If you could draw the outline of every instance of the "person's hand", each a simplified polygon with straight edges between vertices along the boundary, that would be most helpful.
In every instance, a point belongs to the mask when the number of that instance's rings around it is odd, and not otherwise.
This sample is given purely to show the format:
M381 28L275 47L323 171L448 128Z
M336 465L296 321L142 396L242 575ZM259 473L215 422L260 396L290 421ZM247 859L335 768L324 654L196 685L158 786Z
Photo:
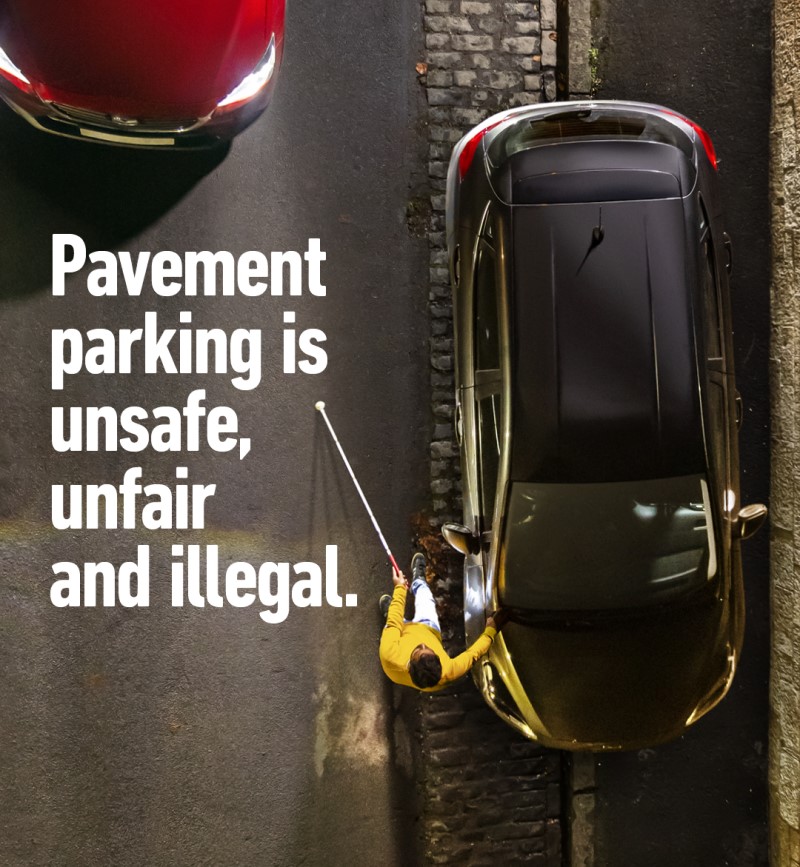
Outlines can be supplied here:
M408 589L408 583L403 573L399 571L393 567L393 574L392 578L394 586L402 586Z
M486 621L486 626L495 628L499 632L507 622L509 618L508 612L503 609L497 609L489 615Z

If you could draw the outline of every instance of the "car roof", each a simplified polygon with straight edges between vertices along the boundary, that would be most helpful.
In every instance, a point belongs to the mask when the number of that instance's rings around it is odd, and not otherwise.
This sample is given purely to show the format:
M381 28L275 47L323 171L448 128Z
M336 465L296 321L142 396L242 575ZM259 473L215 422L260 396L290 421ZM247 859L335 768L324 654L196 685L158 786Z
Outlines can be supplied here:
M529 482L590 482L688 475L705 471L692 309L696 266L686 250L684 200L675 198L510 207L510 275L512 392L513 422L510 479Z

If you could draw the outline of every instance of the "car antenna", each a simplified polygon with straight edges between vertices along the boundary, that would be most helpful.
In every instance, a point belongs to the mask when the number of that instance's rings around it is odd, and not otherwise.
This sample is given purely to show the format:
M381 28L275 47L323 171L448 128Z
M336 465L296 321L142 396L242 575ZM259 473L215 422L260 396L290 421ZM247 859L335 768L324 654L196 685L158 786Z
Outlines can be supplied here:
M604 239L604 229L602 223L602 207L599 207L599 213L598 224L593 227L591 241L588 249L576 272L576 276L580 271L591 253Z

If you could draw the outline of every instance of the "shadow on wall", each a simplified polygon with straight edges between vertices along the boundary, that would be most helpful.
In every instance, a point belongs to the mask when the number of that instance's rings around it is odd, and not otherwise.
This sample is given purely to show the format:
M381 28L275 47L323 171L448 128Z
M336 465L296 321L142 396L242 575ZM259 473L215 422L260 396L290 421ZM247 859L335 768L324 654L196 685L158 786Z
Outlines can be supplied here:
M0 300L50 289L52 233L78 233L86 242L88 249L112 249L146 228L177 203L195 184L219 165L228 153L229 144L206 150L155 152L73 141L38 131L2 104L0 114Z

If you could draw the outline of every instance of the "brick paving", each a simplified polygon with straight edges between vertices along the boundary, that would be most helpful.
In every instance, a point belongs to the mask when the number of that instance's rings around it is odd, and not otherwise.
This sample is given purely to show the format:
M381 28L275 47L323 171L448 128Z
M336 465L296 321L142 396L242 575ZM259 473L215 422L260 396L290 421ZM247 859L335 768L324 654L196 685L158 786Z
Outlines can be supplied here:
M489 709L469 678L439 693L418 696L418 730L417 779L421 797L421 847L425 864L437 865L451 864L478 867L523 863L552 867L562 867L562 772L561 753L543 749L514 732ZM454 641L453 650L463 646L463 635Z
M428 160L431 213L428 238L430 247L431 385L433 424L430 461L432 517L420 530L420 542L434 563L437 577L432 586L439 602L446 646L452 654L463 648L461 558L442 551L438 528L444 520L461 519L460 469L452 422L454 408L453 339L449 277L445 244L444 207L445 179L452 146L467 130L498 110L556 99L556 0L537 2L478 2L474 0L426 0L424 4L425 62L417 68L427 96ZM559 867L562 863L562 754L542 749L507 726L487 707L469 677L440 693L418 696L416 726L416 760L420 802L420 844L425 863L475 866L525 863Z
M431 488L435 518L443 520L460 517L458 449L453 439L452 419L454 406L452 321L444 221L446 174L452 147L466 131L493 113L512 107L556 99L556 0L544 0L540 3L491 3L472 0L426 0L425 9L426 72L421 76L428 98L428 168L431 193L430 256L431 378L434 430L431 448Z

